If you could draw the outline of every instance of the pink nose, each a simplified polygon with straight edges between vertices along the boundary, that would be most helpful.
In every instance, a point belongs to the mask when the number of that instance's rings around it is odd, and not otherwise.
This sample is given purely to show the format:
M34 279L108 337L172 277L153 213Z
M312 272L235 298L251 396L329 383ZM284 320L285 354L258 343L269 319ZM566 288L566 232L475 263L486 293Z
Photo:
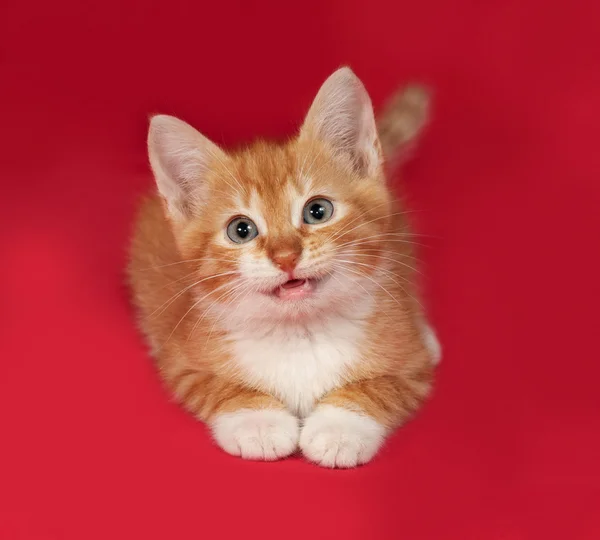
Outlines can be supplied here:
M285 252L279 252L272 255L272 260L279 268L285 272L290 273L294 270L300 257L300 253L293 251L287 251Z

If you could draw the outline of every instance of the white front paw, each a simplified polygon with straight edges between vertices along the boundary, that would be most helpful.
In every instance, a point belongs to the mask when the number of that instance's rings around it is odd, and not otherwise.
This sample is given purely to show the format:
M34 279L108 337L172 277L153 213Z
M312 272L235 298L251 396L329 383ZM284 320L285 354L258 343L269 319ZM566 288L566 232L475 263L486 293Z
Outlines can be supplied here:
M346 468L365 463L371 460L384 442L386 431L385 427L369 416L331 405L321 405L305 421L300 437L300 446L306 458L322 466Z
M214 437L219 446L228 453L247 459L262 460L275 460L290 455L296 450L299 434L299 424L297 418L285 410L267 409L256 410L250 409L242 409L237 411L218 415L211 424Z

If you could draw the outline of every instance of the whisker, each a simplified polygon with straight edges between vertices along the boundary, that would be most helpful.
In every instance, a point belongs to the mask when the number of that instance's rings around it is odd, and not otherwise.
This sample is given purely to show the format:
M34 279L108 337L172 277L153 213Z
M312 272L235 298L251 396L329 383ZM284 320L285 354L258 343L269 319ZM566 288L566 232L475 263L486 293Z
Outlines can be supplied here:
M344 263L353 264L360 266L366 267L374 270L384 272L391 275L404 280L405 281L410 284L411 282L406 277L402 276L383 268L368 264L355 261L351 261L342 259L337 259L336 257L335 261Z
M410 213L410 210L405 210L401 212L395 212L374 218L359 224L354 227L350 229L344 229L339 232L332 240L337 240L338 238L342 238L347 234L368 224L381 219L385 219L390 217L399 216ZM349 225L355 221L369 212L370 211L383 205L381 204L373 207L359 215L357 218L352 220Z
M396 212L375 218L362 223L348 230L344 230L332 239L336 240L342 238L351 232L359 228L379 220L388 218L400 215L404 215L409 213L412 211L408 210L406 211Z
M401 261L399 261L395 259L376 254L375 253L367 256L370 256L382 259L391 261L406 267L415 272L421 275L423 275L421 271ZM355 253L361 254L361 250L344 250L344 253Z
M354 279L351 278L353 283L354 283L363 289L367 295L369 295L374 302L375 300L374 298L367 289L359 282ZM335 276L331 271L327 271L328 274L335 279L339 283L342 288L344 288L344 286ZM341 268L337 267L336 270L341 272L342 274L346 275Z
M162 314L166 309L182 295L190 289L195 286L203 282L220 277L227 275L236 274L238 271L232 271L209 276L199 280L187 286L174 295L155 310L151 314L146 317L148 319L154 316L154 314L164 306L166 306L162 310L158 315L158 316Z
M239 299L244 298L249 295L253 288L249 287L245 289L242 287L247 284L242 282L242 285L238 290L237 294L232 298L230 300L232 303ZM207 337L206 342L207 343L209 342L213 332L216 325L225 315L225 311L223 311L220 316L215 319ZM240 293L240 289L241 288L241 292Z
M385 202L379 204L375 206L368 209L361 213L349 222L347 225L350 225L355 222L362 217L372 211L384 205L389 203L389 201L385 201ZM323 243L327 242L335 238L337 238L340 233L334 231L330 236L325 239Z
M369 276L342 265L346 271L349 271L355 274L368 279L371 281L385 292L396 302L401 306L403 305L397 300L395 296L394 296L383 286L374 279Z
M345 267L346 270L354 273L368 279L374 283L383 290L393 299L401 306L402 306L401 302L394 296L382 285L370 276L347 267ZM413 300L420 306L422 307L422 304L416 299L399 283L393 281L400 287L403 292Z
M350 276L344 272L344 267L339 266L335 269L343 275L347 276L354 284L359 286L372 300L375 304L376 301L372 294L358 281ZM392 319L387 310L382 310L384 314L388 317L389 320L393 320ZM331 276L334 277L334 275L330 273ZM339 280L335 280L340 284Z
M382 241L375 239L382 238L386 238L385 242L389 242L396 241L419 246L428 247L421 243L409 240L389 238L390 236L394 237L399 236L405 236L401 233L382 233L375 235L366 237L347 242L334 247L333 250L338 250L346 246L351 245L361 245L365 243L379 243Z
M193 271L176 280L170 282L162 286L158 289L156 290L162 290L168 287L185 280L188 279L195 274L196 274L200 271L197 269Z
M345 253L359 253L368 252L382 252L390 254L408 258L417 261L421 261L418 257L411 255L403 253L399 253L391 251L381 248L365 248L355 249L352 247L348 249L341 250ZM399 260L395 262L400 262Z
M150 270L163 268L181 264L196 262L202 261L204 259L199 258L197 259L193 259L178 261L166 264L154 266L149 267L141 269L141 271L146 271Z
M244 282L236 284L234 283L233 287L227 290L211 303L205 311L201 315L196 321L193 326L187 339L189 340L194 333L196 329L212 308L212 307L228 295L244 286Z
M186 260L178 261L166 264L148 267L141 269L141 271L145 271L173 266L186 263L200 262L207 261L230 262L239 262L235 259L223 258L202 258L190 259Z
M225 283L214 290L205 295L200 299L195 301L192 305L181 318L175 326L169 335L167 339L163 344L161 348L165 346L169 341L179 326L182 322L193 309L206 298L213 294L219 290L229 285L229 283Z

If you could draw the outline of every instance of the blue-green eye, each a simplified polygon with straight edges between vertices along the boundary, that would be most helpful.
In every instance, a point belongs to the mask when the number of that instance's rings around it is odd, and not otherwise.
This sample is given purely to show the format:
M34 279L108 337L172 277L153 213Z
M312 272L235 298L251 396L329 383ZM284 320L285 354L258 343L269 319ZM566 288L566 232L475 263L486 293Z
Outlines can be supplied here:
M334 210L333 204L329 200L322 198L314 199L308 202L304 208L303 213L303 219L306 224L318 224L326 222L332 217Z
M227 227L227 235L232 242L239 244L246 243L254 239L258 234L257 228L253 221L245 217L239 217L232 220Z

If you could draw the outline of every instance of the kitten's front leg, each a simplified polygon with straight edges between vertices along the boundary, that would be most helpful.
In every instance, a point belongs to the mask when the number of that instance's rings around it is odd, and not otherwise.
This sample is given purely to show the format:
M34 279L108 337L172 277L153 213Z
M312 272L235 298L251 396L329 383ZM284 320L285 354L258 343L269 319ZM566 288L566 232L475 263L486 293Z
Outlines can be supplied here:
M271 395L249 389L214 376L189 371L183 373L172 382L176 395L191 412L208 424L217 443L227 453L247 459L272 461L288 456L296 450L299 436L299 420L289 412L281 402Z
M431 383L431 372L427 370L416 378L409 381L398 376L384 376L352 383L331 392L322 399L314 410L305 420L300 437L299 445L306 458L322 466L344 468L353 467L370 461L381 447L390 432L405 421L414 413L428 393Z

